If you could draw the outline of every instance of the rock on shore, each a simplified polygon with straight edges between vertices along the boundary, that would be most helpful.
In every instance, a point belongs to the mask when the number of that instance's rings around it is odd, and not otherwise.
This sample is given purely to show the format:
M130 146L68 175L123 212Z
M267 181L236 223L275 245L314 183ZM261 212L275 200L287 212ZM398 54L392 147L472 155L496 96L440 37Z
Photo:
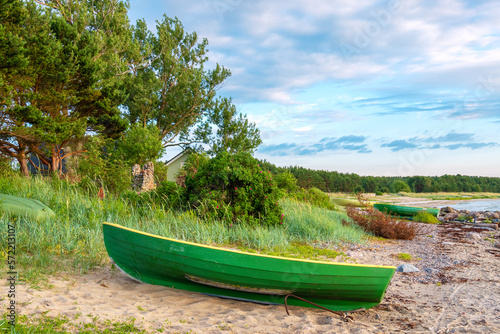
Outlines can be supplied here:
M458 210L454 209L448 206L440 209L440 213L439 217L444 221L452 221L454 220L467 221L479 223L493 223L500 224L500 211L480 211Z

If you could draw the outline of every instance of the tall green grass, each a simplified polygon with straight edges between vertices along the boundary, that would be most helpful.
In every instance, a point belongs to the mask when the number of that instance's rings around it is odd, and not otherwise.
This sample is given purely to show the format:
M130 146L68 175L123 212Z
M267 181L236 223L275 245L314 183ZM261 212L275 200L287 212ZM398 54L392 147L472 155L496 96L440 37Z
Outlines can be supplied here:
M151 202L136 207L123 198L111 195L102 200L97 197L98 187L84 189L76 185L55 179L36 177L29 179L18 176L7 178L0 178L0 192L16 196L37 199L51 207L56 214L56 218L44 221L35 221L24 218L19 218L12 222L16 225L16 255L22 278L31 281L41 273L48 274L64 271L76 273L84 272L103 264L108 260L102 237L102 222L111 222L157 235L211 245L227 246L267 253L287 254L287 252L296 253L297 244L314 246L319 244L340 245L344 243L364 243L367 237L360 228L342 225L341 220L348 218L343 214L287 199L280 202L285 213L282 225L273 227L238 225L230 225L217 221L203 221L191 211L180 212L167 210ZM0 214L0 233L6 238L9 218ZM6 257L7 243L1 243L1 256Z

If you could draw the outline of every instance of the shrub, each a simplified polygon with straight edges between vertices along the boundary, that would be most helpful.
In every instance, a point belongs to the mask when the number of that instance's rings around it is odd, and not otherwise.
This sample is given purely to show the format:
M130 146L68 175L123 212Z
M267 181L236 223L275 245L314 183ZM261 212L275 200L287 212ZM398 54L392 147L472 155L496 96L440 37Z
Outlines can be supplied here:
M440 223L438 219L431 214L431 213L423 211L419 211L418 213L414 215L413 220L414 221L425 223L434 224L438 224Z
M248 153L242 153L230 154L226 152L222 152L210 160L201 159L198 164L196 173L192 175L187 174L185 178L186 192L189 204L195 208L200 216L228 221L233 223L238 221L253 224L276 225L282 223L283 215L279 206L280 192L270 172L261 169L257 160ZM188 163L187 170L191 167Z
M291 195L296 199L305 202L318 207L325 208L331 210L336 210L335 206L330 200L329 196L325 193L319 189L314 187L307 190L302 188L298 191Z
M401 180L397 180L392 183L391 188L393 193L406 192L410 193L411 191L411 190L407 183Z
M382 237L392 239L412 240L416 235L422 233L421 229L410 222L399 221L379 211L368 205L362 195L358 195L358 199L361 203L366 205L366 209L360 210L352 206L346 206L346 212L349 218L356 224L363 228L367 232L369 232L378 237ZM344 220L343 224L349 224L349 222Z
M362 185L358 185L354 188L353 193L356 194L363 193L365 191Z
M159 200L167 206L171 208L177 209L182 207L185 203L185 197L186 189L177 185L175 182L167 181L163 181L156 190Z
M129 165L118 157L116 152L113 148L114 142L109 139L107 140L98 136L89 138L85 146L87 152L83 158L79 159L77 170L80 177L80 186L87 191L91 191L95 190L94 188L104 187L107 191L115 193L120 193L129 189L131 184L131 170Z
M352 206L346 206L346 212L349 218L356 224L363 228L367 232L371 233L376 236L392 239L412 240L417 235L416 226L415 226L409 222L398 221L371 207L369 207L362 211ZM347 223L349 222L343 221Z
M8 158L4 156L0 155L0 177L6 177L14 175L16 172L12 169L11 160Z
M296 192L298 188L297 184L297 180L293 174L289 171L284 172L276 175L275 178L276 183L278 187L287 193L291 193Z
M168 168L166 164L162 161L157 160L153 162L154 166L154 173L155 181L158 185L162 183L160 182L167 181L167 174Z

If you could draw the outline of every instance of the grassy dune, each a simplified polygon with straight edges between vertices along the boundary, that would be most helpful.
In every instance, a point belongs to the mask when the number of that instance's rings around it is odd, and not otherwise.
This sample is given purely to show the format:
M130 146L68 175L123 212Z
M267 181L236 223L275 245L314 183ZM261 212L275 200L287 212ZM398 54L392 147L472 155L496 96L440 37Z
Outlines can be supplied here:
M275 227L253 227L245 225L230 225L215 221L205 221L199 218L191 211L177 211L167 210L153 203L135 206L122 197L109 195L102 201L97 196L97 189L85 190L76 185L63 181L38 177L29 179L16 177L0 178L0 193L22 197L38 199L53 209L57 215L55 219L39 222L24 218L14 220L16 228L16 254L21 279L35 284L46 275L64 271L79 274L106 263L108 259L102 236L102 222L107 221L158 235L211 245L224 246L262 253L313 258L334 258L341 253L341 245L345 243L364 243L368 237L360 228L342 225L341 221L346 218L345 214L323 209L286 199L281 201L285 215L282 225ZM6 237L9 218L0 214L0 227ZM5 258L7 244L2 242L1 254ZM330 245L327 250L317 245Z

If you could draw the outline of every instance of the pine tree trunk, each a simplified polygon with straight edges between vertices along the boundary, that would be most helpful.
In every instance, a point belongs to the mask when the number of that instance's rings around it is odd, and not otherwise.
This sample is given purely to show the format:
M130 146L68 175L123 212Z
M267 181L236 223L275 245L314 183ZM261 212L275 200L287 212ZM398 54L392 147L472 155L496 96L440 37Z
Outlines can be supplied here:
M56 144L52 148L52 153L50 169L49 173L57 172L58 175L62 174L61 173L60 169L61 163L61 157L60 153L61 153Z
M17 159L18 161L20 166L20 170L23 176L28 177L29 177L29 172L27 160L26 156L24 152L18 154Z

